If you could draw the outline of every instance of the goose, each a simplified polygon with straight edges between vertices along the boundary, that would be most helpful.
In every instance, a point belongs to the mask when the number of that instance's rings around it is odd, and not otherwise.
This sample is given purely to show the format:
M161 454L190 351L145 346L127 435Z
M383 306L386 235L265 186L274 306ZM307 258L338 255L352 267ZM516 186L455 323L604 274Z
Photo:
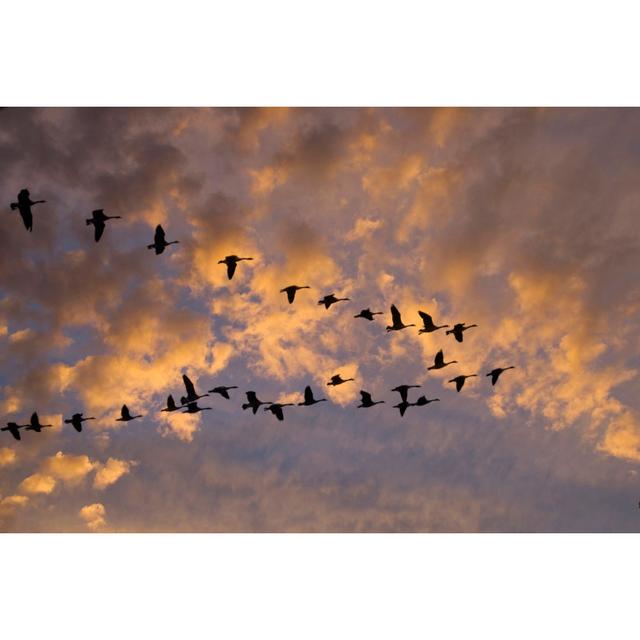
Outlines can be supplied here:
M496 384L501 374L506 371L510 369L515 369L515 365L502 368L495 368L490 372L486 374L487 378L489 376L491 377L492 387Z
M96 210L92 211L92 218L86 220L86 225L94 224L94 236L95 242L99 242L104 232L107 220L114 219L121 219L121 216L107 216L102 208Z
M218 264L226 264L227 270L228 279L231 280L236 270L237 264L239 261L248 260L253 260L253 257L239 257L235 255L228 255L223 259L218 261Z
M147 245L147 249L155 249L155 254L158 255L163 253L165 248L172 244L176 244L180 241L175 241L167 242L165 238L165 233L161 225L157 225L154 236L154 243Z
M327 310L330 306L340 301L349 301L351 298L336 298L334 294L325 295L321 300L318 301L318 305L324 305Z
M355 378L342 379L340 374L337 374L332 376L330 380L327 384L327 386L337 386L346 382L355 380L353 379Z
M121 409L121 417L116 419L116 421L120 421L127 422L133 420L144 416L140 415L136 415L132 416L127 406L128 405L123 405Z
M63 421L67 424L71 424L77 432L82 432L82 422L95 419L94 417L90 417L84 418L82 413L74 413L70 419L66 419Z
M400 385L390 390L399 393L403 402L407 402L407 393L410 388L419 388L421 385Z
M236 386L217 386L210 390L209 389L209 393L216 393L220 395L226 399L230 399L229 390L239 388Z
M182 378L184 383L187 394L186 396L181 397L181 404L186 405L192 402L194 402L200 398L210 395L207 393L200 395L196 393L195 388L192 382L187 375L183 374Z
M364 390L360 390L361 400L361 404L357 405L357 408L369 408L377 404L383 403L386 401L373 401L370 393Z
M468 375L460 375L448 381L450 383L455 383L457 392L460 392L464 385L467 378L473 377L477 377L477 374L472 374Z
M161 409L161 412L172 412L176 411L180 409L176 404L174 399L172 395L168 395L167 400L167 405L165 408Z
M461 343L463 342L463 332L471 328L479 326L476 324L465 326L465 323L459 323L454 325L453 329L446 330L446 335L453 334L456 340Z
M418 398L414 404L414 406L423 406L428 405L428 404L433 402L440 401L440 398L428 399L423 395Z
M261 405L269 405L273 402L263 402L258 399L255 391L247 391L246 394L248 402L242 405L242 409L245 410L251 408L254 415L257 413L258 409Z
M306 386L304 392L304 401L298 404L298 406L309 406L324 401L328 400L325 398L315 399L310 386Z
M181 413L187 413L192 414L197 413L201 411L207 410L211 410L211 407L199 407L196 401L188 403L184 411L181 411Z
M39 418L37 412L34 412L31 416L30 421L30 425L26 426L25 430L31 430L37 432L41 432L42 428L49 427L53 427L53 425L49 424L44 425L40 423Z
M0 428L0 431L7 431L17 440L21 440L21 435L18 429L25 428L30 425L19 425L14 422L6 422L7 426Z
M290 285L280 290L281 293L286 293L290 305L294 302L296 293L298 290L305 289L310 289L310 286L306 286Z
M451 364L458 363L454 359L453 361L445 362L444 359L443 350L441 350L434 356L434 364L426 369L431 370L437 370L445 367Z
M392 324L386 327L386 332L401 330L408 327L415 326L415 324L404 324L401 319L401 315L395 305L391 305L390 309L391 313L392 320Z
M418 313L422 319L424 326L419 329L419 334L425 333L429 333L433 332L442 328L449 327L447 324L438 326L434 324L432 316L425 312L419 310Z
M15 210L17 208L23 221L25 228L30 232L32 232L33 224L33 219L31 207L37 204L47 202L44 200L31 201L29 191L25 188L20 191L17 197L18 202L13 202L10 204L11 210Z
M269 406L265 407L264 411L271 411L275 417L276 416L279 421L283 421L284 417L283 411L283 407L290 406L294 406L294 403L271 403Z
M355 315L354 314L354 318L363 318L373 322L375 314L376 315L381 315L384 313L382 312L373 312L368 308L361 310L359 314Z

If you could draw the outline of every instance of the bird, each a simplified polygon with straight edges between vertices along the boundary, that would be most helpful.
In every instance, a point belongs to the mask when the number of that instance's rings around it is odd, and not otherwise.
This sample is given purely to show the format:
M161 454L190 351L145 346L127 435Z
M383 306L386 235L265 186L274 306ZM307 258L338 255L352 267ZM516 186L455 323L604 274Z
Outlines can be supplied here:
M342 379L340 374L337 374L332 376L330 380L327 384L327 386L337 386L344 383L348 381L353 381L354 379L355 378Z
M15 210L17 208L23 221L25 228L30 232L32 232L33 224L33 218L31 208L33 205L46 202L45 200L31 201L29 191L25 188L20 191L17 197L18 202L13 202L10 204L11 210Z
M114 219L120 219L122 216L107 216L102 208L92 211L92 218L86 220L86 225L94 224L94 236L95 242L99 242L105 229L105 224L107 220Z
M370 393L364 390L360 390L361 400L361 404L357 405L357 408L368 408L373 406L377 404L383 403L386 401L373 401Z
M39 418L37 412L34 412L31 416L30 420L30 424L27 426L25 430L31 430L37 432L41 432L42 428L49 427L53 427L53 425L49 424L44 425L40 423Z
M155 254L158 255L163 253L165 248L170 245L179 243L179 241L173 241L167 242L165 238L165 233L161 225L157 225L154 236L154 243L146 246L149 249L155 249Z
M82 413L74 413L70 419L66 419L63 421L67 424L71 424L77 432L82 432L82 422L89 420L94 420L94 417L90 417L84 418Z
M283 410L282 412L283 407L290 406L294 406L293 403L271 403L269 406L265 407L264 411L270 411L276 416L279 421L283 421L284 417Z
M7 426L0 428L0 431L6 431L10 432L13 437L17 440L21 440L21 436L19 432L19 429L27 427L29 425L19 425L14 422L7 422Z
M182 378L184 383L187 394L186 396L181 397L181 404L186 405L197 400L200 398L210 395L207 393L200 395L196 393L195 388L191 380L187 376L183 374Z
M310 386L306 386L304 392L304 400L302 403L298 403L298 406L309 406L323 401L327 401L326 397L318 399L314 398L313 393Z
M391 305L390 309L392 318L392 325L386 326L386 332L394 331L403 329L411 326L415 326L415 324L405 324L402 322L400 313L395 305Z
M441 350L434 356L434 364L426 369L431 370L437 370L445 367L451 364L457 363L457 361L453 361L445 362L444 359L443 350Z
M211 410L211 407L199 407L196 401L192 401L194 402L189 402L186 406L186 410L185 410L180 413L187 413L192 414L197 413L204 410Z
M228 279L231 280L236 270L237 264L239 261L248 260L253 260L253 257L239 257L236 255L228 255L223 259L218 261L218 264L226 264L227 270Z
M496 384L501 374L506 371L513 368L514 370L515 366L510 366L503 368L495 368L490 372L486 374L487 378L489 376L491 377L492 387Z
M468 375L460 375L448 381L450 383L455 383L457 392L460 392L464 385L467 378L473 377L477 377L477 374L472 374Z
M123 405L121 409L121 417L116 419L116 421L120 421L127 422L133 420L137 418L143 417L142 415L138 415L132 416L127 406Z
M172 395L170 394L167 398L167 405L165 408L161 409L161 412L172 412L176 411L180 409L176 404L174 399Z
M410 388L419 388L421 385L400 385L390 390L399 393L403 402L407 402L407 393Z
M438 326L434 324L433 320L431 315L419 310L418 313L423 321L424 326L419 329L419 334L426 333L430 333L442 328L449 327L447 324Z
M239 388L236 386L217 386L210 390L209 389L209 393L217 393L226 399L230 399L229 390Z
M324 305L327 310L330 306L340 301L349 301L351 298L336 298L334 294L325 295L321 300L318 301L318 305Z
M298 290L305 289L309 289L312 287L305 285L306 286L290 285L280 290L281 293L286 293L290 305L294 302L296 293Z
M251 408L254 415L257 413L258 409L261 405L269 405L273 402L263 402L258 399L255 391L247 391L246 394L248 402L242 405L242 409L245 410Z
M354 318L363 318L371 321L375 320L373 316L377 315L381 315L384 313L382 312L373 312L368 308L361 310L359 314L355 315L354 314Z
M467 325L466 327L464 323L459 323L454 325L453 329L446 330L446 335L453 334L456 340L461 343L463 342L463 332L468 329L479 326L477 324Z
M415 403L412 404L415 406L424 406L428 404L436 401L440 401L440 398L428 399L423 395L418 398Z

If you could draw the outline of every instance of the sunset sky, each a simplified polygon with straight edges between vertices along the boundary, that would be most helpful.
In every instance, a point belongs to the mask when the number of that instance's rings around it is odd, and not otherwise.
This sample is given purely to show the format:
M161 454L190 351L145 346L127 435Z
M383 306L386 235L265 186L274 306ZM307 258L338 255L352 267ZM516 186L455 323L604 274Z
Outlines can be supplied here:
M626 109L9 109L0 110L0 421L26 423L33 410L56 427L40 433L23 432L20 443L0 432L0 531L542 531L640 531L640 398L637 371L640 366L640 110ZM214 395L199 402L214 409L194 416L159 413L169 393L183 395L182 374L189 375L201 393L220 384L238 386L229 401ZM417 327L385 334L390 304L397 304L406 323L419 323L418 308L432 314L437 324L477 323L460 344L442 331L419 336ZM330 401L310 407L286 407L283 423L269 413L241 411L245 390L256 390L261 399L300 403L305 385ZM424 394L442 401L398 414L392 386L420 383L409 399ZM47 203L35 207L32 234L9 206L23 187ZM84 220L98 207L123 219L111 221L98 245ZM159 257L145 248L160 223L174 244ZM218 261L230 253L255 259L240 263L232 282ZM61 421L77 411L96 417L80 434ZM457 363L438 372L426 371L438 349ZM291 284L308 285L290 306L279 289ZM352 299L325 310L316 301L332 292ZM477 373L458 394L446 381L461 373ZM360 388L387 403L358 410ZM484 375L494 367L514 365L493 388ZM122 403L145 418L125 424L116 421ZM386 312L372 322L352 317L365 307ZM334 389L325 384L334 373L357 379Z

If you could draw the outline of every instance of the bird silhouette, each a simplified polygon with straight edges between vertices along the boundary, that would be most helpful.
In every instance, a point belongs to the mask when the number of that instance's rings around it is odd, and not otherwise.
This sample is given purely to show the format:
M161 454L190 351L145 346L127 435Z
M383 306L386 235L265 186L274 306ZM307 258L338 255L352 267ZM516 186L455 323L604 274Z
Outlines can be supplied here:
M185 410L180 413L187 413L192 414L197 413L201 411L207 410L211 410L211 407L202 407L198 406L197 402L193 401L188 403Z
M451 364L458 363L454 359L453 361L445 362L444 359L443 350L441 350L434 356L434 364L426 369L431 370L436 370L441 369Z
M120 421L127 422L133 420L137 418L144 417L141 415L136 415L132 416L127 406L123 405L121 409L121 417L116 419L116 421Z
M408 327L415 326L415 324L404 324L401 319L401 315L395 305L391 305L390 309L391 313L392 320L392 324L386 327L386 332L401 330Z
M469 375L459 375L452 379L447 382L451 383L455 383L457 392L460 392L464 385L467 378L473 377L477 377L477 374L471 374Z
M176 244L180 242L176 240L176 241L167 242L165 238L165 233L161 225L157 225L154 236L154 243L146 246L149 249L155 249L155 254L158 255L163 253L165 248L172 244Z
M242 409L245 410L251 408L255 416L258 410L261 405L269 405L273 402L263 402L258 399L255 391L247 391L246 395L248 402L242 405Z
M172 395L168 395L167 400L167 405L165 408L161 409L161 412L173 412L178 410L182 407L177 406L174 399Z
M283 407L290 406L294 406L294 403L271 403L269 406L265 407L264 411L271 411L275 417L276 416L279 421L283 421L284 417L283 411Z
M25 228L30 232L32 232L33 224L33 219L31 207L37 204L47 202L44 200L31 201L29 191L25 188L20 191L17 197L18 202L13 202L10 204L11 210L15 210L17 208L23 221Z
M424 326L419 329L419 334L426 333L430 333L442 328L450 326L446 324L437 326L434 323L431 315L419 310L418 313L422 319Z
M368 308L361 310L359 314L355 315L354 314L354 318L363 318L373 322L375 314L376 315L381 315L384 313L382 312L373 312Z
M37 432L41 432L42 428L49 427L53 427L53 425L49 424L44 425L40 423L39 418L37 412L34 412L31 416L30 421L30 425L26 426L25 430L29 430Z
M218 264L226 264L227 268L227 273L229 281L232 279L236 270L237 264L239 261L248 260L253 260L253 257L239 257L236 255L228 255L223 259L218 261Z
M93 417L88 417L84 418L82 413L74 413L70 419L66 419L63 421L67 424L71 424L77 432L82 432L82 422L96 419Z
M334 294L325 295L321 300L318 301L318 305L324 305L327 310L328 308L334 304L340 301L349 301L351 298L336 298Z
M327 384L327 386L337 386L346 382L355 380L353 379L355 378L342 379L340 374L337 374L332 376L330 380Z
M411 403L410 403L405 400L396 405L393 405L393 408L397 408L399 410L401 417L403 417L405 413L407 408L413 404Z
M459 323L455 324L453 328L446 331L446 335L453 334L456 340L461 343L463 342L463 332L471 328L479 326L476 324L465 326L465 323Z
M370 393L364 390L360 390L361 400L361 404L357 405L357 408L368 408L373 406L377 404L383 403L386 401L373 401Z
M200 398L210 395L207 393L200 395L196 393L195 388L192 382L189 377L183 374L182 378L187 394L186 396L181 397L181 404L184 405L194 402Z
M510 366L503 368L495 368L490 372L486 374L487 378L489 376L491 377L492 387L496 384L501 374L506 371L513 368L514 370L515 366Z
M290 285L280 290L281 293L286 293L290 305L294 302L296 293L298 290L305 289L310 289L310 286L306 286Z
M236 386L217 386L210 390L209 389L209 393L217 393L226 399L230 399L229 390L239 388Z
M302 403L298 403L298 406L309 406L324 401L328 400L325 398L315 399L310 386L306 386L304 392L304 400Z
M7 422L5 427L0 428L0 431L7 431L17 440L21 440L21 435L18 429L25 428L30 425L19 425L14 422Z
M107 216L102 208L96 210L92 211L92 218L86 220L86 225L94 225L94 236L95 242L99 242L104 232L107 220L114 219L120 219L122 216Z
M428 404L433 402L440 401L440 398L428 399L423 395L418 398L415 403L412 404L415 406L424 406Z
M399 393L403 402L407 402L407 396L409 388L419 388L421 385L400 385L390 390Z

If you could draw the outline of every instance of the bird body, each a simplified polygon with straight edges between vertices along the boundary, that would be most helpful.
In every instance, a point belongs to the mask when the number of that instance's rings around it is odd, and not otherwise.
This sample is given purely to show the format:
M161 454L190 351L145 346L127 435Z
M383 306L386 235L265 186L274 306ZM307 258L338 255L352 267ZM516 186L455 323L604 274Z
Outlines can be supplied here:
M116 421L120 421L127 422L133 420L144 416L140 415L131 415L127 405L123 405L121 409L121 417L116 419Z
M463 332L471 328L479 326L476 324L465 326L465 323L456 323L453 328L446 331L446 335L453 334L456 340L461 343L463 342Z
M280 290L281 293L286 293L289 304L291 304L294 302L296 293L298 290L305 289L309 289L312 287L305 285L306 286L290 285Z
M401 330L408 327L415 326L415 324L405 324L402 322L401 315L399 311L395 305L391 305L390 309L392 320L392 324L386 327L386 332Z
M197 402L193 401L188 403L185 410L180 413L185 413L194 414L206 410L211 410L211 407L202 407L198 406Z
M251 408L255 416L258 410L261 405L269 405L273 403L269 402L263 402L258 399L255 391L247 391L246 394L248 402L242 405L242 409L245 410Z
M223 259L218 261L218 264L225 264L227 267L227 271L228 279L231 280L236 270L237 264L239 261L248 260L253 260L253 257L240 257L236 255L228 255Z
M66 419L63 421L67 424L71 424L77 432L82 432L82 422L89 420L94 420L94 417L90 417L84 418L82 413L74 413L71 419Z
M239 388L236 386L217 386L210 390L209 389L209 393L217 393L226 399L230 399L229 390Z
M464 385L467 378L473 377L477 377L477 374L472 374L468 375L460 375L448 381L450 383L455 383L457 392L460 392Z
M100 209L92 211L92 218L86 220L86 225L94 225L94 238L95 242L99 242L104 232L107 220L114 219L120 219L122 216L108 216L105 214L103 209Z
M304 400L302 403L298 403L298 406L309 406L324 401L328 400L325 398L315 399L310 386L306 386L304 392Z
M504 368L495 368L490 372L486 374L487 377L491 376L492 387L496 384L501 374L506 371L513 368L514 370L515 366L509 366Z
M407 396L409 388L419 388L421 385L405 385L403 384L391 389L391 391L398 392L400 395L403 402L407 402Z
M180 243L176 241L167 242L165 238L165 233L161 225L157 225L154 236L154 243L147 245L147 249L155 249L155 254L158 255L163 253L165 248L172 244Z
M357 408L369 408L377 404L383 403L386 401L373 401L370 393L361 389L360 393L361 397L361 404L357 405Z
M270 406L265 407L264 411L271 411L276 418L280 421L283 421L284 417L283 411L283 407L290 406L294 406L293 403L270 403Z
M450 325L441 325L437 326L433 321L432 316L424 312L419 310L418 313L422 319L424 326L419 329L419 334L426 333L430 333L442 328L448 327Z
M322 299L318 301L318 305L324 305L327 310L330 306L340 301L347 301L351 298L337 298L333 293L323 297Z
M327 386L337 386L346 382L355 380L353 379L355 378L342 379L340 374L337 374L332 376L330 380L327 384Z
M18 202L13 202L10 204L11 210L18 209L26 229L30 232L32 232L33 226L33 219L31 207L37 204L46 202L45 200L31 201L28 189L22 189L17 196Z
M445 362L444 359L443 350L441 350L434 356L434 364L426 369L431 370L437 370L445 367L451 364L457 363L457 361L453 361Z
M375 314L376 315L381 315L384 313L382 312L373 312L368 308L360 311L360 313L356 315L354 315L354 318L362 318L366 319L373 322Z

